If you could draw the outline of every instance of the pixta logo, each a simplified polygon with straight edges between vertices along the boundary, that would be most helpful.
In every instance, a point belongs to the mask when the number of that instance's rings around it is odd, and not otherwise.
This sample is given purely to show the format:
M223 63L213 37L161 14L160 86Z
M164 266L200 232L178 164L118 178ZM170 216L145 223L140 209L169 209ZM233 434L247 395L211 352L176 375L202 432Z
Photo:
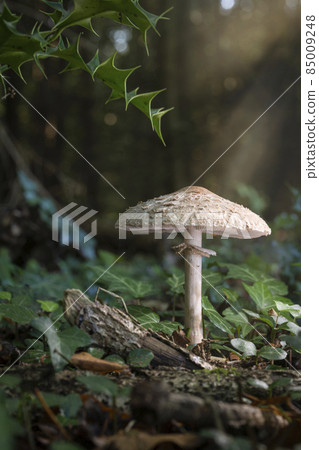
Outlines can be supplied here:
M77 203L72 202L52 215L52 240L53 240L67 246L72 245L73 248L79 250L80 246L80 229L81 225L86 222L99 212L93 209L88 211L83 215L81 214L89 208L84 206L80 206L74 209L77 205ZM91 232L85 235L83 239L83 243L87 242L97 234L97 221L95 220L91 222Z

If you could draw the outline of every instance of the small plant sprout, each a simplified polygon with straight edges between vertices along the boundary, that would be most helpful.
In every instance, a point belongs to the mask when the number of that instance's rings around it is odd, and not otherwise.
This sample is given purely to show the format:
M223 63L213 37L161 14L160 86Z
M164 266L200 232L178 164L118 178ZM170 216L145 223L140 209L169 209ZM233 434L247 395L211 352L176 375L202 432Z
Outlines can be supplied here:
M206 233L208 238L219 234L224 240L230 237L242 239L250 239L268 235L272 232L265 221L248 209L221 197L204 188L195 186L190 186L173 193L140 203L121 214L117 223L120 233L120 238L125 238L127 229L135 234L146 234L153 232L156 239L162 239L162 232L170 233L167 239L173 239L179 231L184 237L184 242L173 248L185 258L185 328L189 329L189 338L192 344L199 344L203 338L202 308L201 302L202 290L202 257L209 257L216 254L214 251L202 248L202 234Z

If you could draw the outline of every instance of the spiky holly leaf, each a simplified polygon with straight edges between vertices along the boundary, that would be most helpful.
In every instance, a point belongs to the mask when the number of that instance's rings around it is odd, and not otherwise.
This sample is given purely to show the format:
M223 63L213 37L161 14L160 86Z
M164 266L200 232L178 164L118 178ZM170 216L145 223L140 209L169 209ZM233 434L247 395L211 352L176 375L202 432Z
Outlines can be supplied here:
M41 51L46 44L45 40L38 29L32 31L31 35L28 35L21 33L17 30L17 25L19 21L19 17L11 13L5 4L4 4L0 19L0 40L1 44L0 55L0 64L12 69L22 78L21 65L28 61L32 60L37 52Z
M164 143L161 131L161 118L171 109L151 108L152 100L162 91L156 91L138 94L138 88L128 92L126 84L128 78L137 67L126 69L118 69L114 64L115 54L103 62L99 62L98 51L88 64L83 59L79 51L80 34L74 43L70 43L61 37L61 33L67 28L74 25L82 26L92 29L90 20L94 17L105 17L138 28L146 39L147 30L152 27L156 30L157 21L165 15L159 16L149 13L140 6L138 0L75 0L73 9L69 11L64 8L62 0L58 1L41 0L52 9L53 13L47 13L53 21L54 25L53 29L48 31L42 31L37 27L29 34L20 33L17 29L19 17L11 13L4 3L0 17L0 40L2 44L0 50L0 74L11 68L23 79L21 67L24 63L34 60L43 72L40 60L50 57L60 58L68 63L63 71L80 69L89 72L93 78L99 79L112 89L111 94L108 101L121 98L125 99L126 109L130 102L150 119L152 127ZM59 36L59 41L57 45L52 45Z
M151 27L157 32L156 25L160 19L165 19L166 12L159 16L151 13L141 7L138 0L74 0L74 7L70 12L63 9L62 0L59 2L52 2L44 0L45 3L53 8L55 12L54 20L55 24L53 28L54 38L60 35L65 29L75 25L79 25L94 31L91 22L93 18L97 17L108 18L116 22L136 28L140 30L147 49L147 32ZM58 13L60 16L60 20L56 21Z

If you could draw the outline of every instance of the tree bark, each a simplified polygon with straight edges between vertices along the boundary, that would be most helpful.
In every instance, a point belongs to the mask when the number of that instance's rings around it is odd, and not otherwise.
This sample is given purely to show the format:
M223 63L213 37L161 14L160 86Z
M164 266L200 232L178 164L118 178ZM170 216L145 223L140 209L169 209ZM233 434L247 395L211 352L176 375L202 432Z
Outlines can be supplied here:
M148 424L154 423L159 424L168 423L173 419L195 429L212 427L220 429L221 431L230 430L244 430L248 427L258 430L279 431L289 425L289 421L284 417L251 405L236 403L228 403L217 401L204 399L190 394L171 392L169 386L162 382L152 381L138 384L134 387L131 397L131 408L133 415L136 419Z
M91 302L79 289L70 289L65 291L63 302L65 312L65 316L70 323L76 325L87 332L100 345L111 353L116 353L126 358L130 351L137 348L143 348L151 350L154 354L154 358L150 364L154 367L161 365L177 367L182 367L190 369L197 369L201 368L212 369L212 365L208 363L198 356L178 346L169 340L159 334L146 329L141 326L132 318L127 314L116 308L111 308L107 305L96 302Z

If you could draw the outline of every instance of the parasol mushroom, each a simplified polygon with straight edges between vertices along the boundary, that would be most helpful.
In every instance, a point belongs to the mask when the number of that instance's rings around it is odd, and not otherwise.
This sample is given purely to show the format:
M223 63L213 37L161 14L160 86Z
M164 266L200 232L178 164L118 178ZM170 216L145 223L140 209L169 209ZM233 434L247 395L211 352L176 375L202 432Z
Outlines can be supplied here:
M169 239L174 238L179 231L184 237L184 244L174 247L176 251L183 254L185 261L185 328L189 330L189 338L192 344L200 343L203 338L202 311L201 303L202 269L202 256L208 257L216 254L214 251L202 248L202 233L209 235L219 235L223 238L233 237L243 239L249 239L269 235L271 231L267 224L256 214L241 205L232 202L221 197L202 187L190 186L170 194L164 195L145 202L141 202L120 215L117 225L120 231L119 238L125 238L127 229L135 234L146 234L154 231L156 240L162 237L162 232L170 232Z

